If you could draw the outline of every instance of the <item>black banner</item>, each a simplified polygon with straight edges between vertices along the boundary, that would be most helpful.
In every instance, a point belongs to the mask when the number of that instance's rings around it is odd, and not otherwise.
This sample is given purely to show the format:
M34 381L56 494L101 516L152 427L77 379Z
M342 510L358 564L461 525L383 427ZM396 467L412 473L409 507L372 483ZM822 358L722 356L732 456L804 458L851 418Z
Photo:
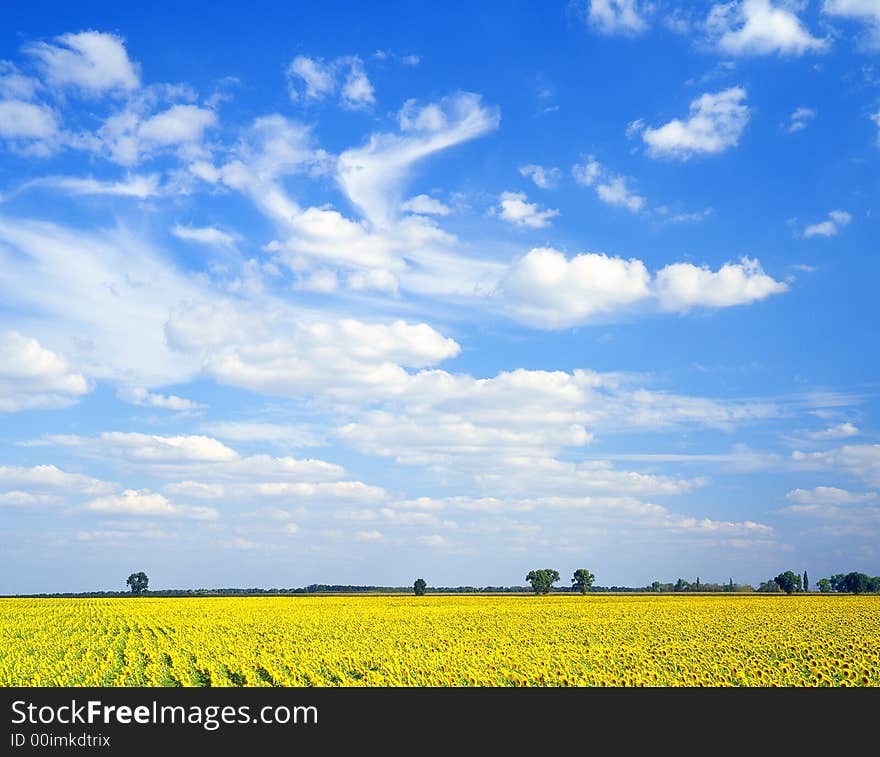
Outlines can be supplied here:
M566 747L573 739L593 749L601 744L615 751L704 745L706 752L736 746L761 753L774 744L789 752L797 743L814 750L826 737L837 753L857 745L880 701L877 690L581 689L342 689L220 689L0 688L3 728L0 754L24 755L48 752L111 754L209 754L212 749L226 755L243 751L292 754L302 750L336 754L355 752L390 754L443 750L508 749L521 754L527 747L548 754Z

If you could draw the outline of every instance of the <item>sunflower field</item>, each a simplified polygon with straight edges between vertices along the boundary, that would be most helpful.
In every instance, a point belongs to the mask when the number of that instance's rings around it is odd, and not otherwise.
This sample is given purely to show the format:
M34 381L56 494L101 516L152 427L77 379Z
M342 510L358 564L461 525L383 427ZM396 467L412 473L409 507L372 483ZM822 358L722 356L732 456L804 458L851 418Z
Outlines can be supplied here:
M500 596L359 596L154 598L0 599L0 686L764 686L880 686L880 596L818 595L600 595Z

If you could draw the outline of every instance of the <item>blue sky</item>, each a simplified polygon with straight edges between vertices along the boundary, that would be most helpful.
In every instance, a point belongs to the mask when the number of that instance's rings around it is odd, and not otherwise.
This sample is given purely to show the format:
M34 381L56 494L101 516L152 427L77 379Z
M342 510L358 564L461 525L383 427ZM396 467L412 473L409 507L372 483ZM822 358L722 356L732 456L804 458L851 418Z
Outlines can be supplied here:
M0 16L0 593L118 588L132 570L146 570L154 587L295 586L316 582L406 584L423 575L430 585L521 583L531 567L590 568L602 585L683 578L756 583L783 570L880 572L880 453L877 405L877 194L880 184L880 4L875 0L706 2L596 0L575 3L433 4L172 5L157 9L109 4L7 3Z

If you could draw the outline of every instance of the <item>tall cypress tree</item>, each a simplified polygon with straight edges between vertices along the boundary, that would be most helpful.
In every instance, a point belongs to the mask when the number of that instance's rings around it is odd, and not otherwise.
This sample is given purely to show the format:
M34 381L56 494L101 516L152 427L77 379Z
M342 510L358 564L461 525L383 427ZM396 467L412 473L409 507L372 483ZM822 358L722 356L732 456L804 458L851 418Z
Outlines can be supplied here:
M807 571L805 570L803 574L803 591L805 592L809 591L809 583Z

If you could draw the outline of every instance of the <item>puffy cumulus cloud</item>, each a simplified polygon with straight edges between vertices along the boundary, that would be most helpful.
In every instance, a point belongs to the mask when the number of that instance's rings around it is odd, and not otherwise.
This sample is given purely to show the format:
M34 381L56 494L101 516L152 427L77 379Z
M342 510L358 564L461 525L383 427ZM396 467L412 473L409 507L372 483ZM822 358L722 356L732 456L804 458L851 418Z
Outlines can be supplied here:
M880 486L880 444L867 444L863 445L847 445L825 451L813 452L794 451L791 458L799 467L819 469L828 469L855 476L865 481L871 486Z
M14 99L1 99L0 104L0 138L12 141L50 143L59 134L59 126L56 115L52 109L45 105Z
M849 212L841 210L834 210L829 213L828 218L824 221L808 226L804 229L803 236L806 238L817 236L827 237L836 236L842 228L848 225L852 221L852 216Z
M657 273L655 286L660 305L665 311L686 312L695 307L707 307L718 308L747 304L764 299L771 295L787 291L788 285L765 274L759 262L753 259L743 258L740 263L726 263L717 271L713 272L707 267L699 267L689 263L677 263L666 266Z
M375 91L366 73L363 62L358 56L344 56L328 62L320 58L311 58L301 55L295 57L287 69L288 87L291 99L295 102L303 98L318 101L335 94L339 90L341 106L351 109L367 108L375 103Z
M197 227L175 224L170 230L172 235L181 240L212 247L232 249L241 238L238 234L227 232L214 227Z
M549 248L535 248L513 263L499 285L499 293L515 317L519 320L545 328L563 328L585 322L592 317L634 304L650 297L650 275L642 262L634 259L626 260L593 253L579 254L569 259L562 253Z
M87 454L92 454L102 457L109 455L134 461L156 463L223 462L239 459L238 453L215 439L201 435L162 436L132 432L103 432L97 436L91 437L72 435L51 435L45 438L49 443L78 449Z
M559 329L586 323L614 314L659 308L666 311L685 312L695 307L721 308L750 303L787 290L787 285L765 274L757 260L743 259L739 264L727 263L717 271L687 263L672 264L661 269L653 279L642 261L634 259L627 260L598 253L584 253L568 258L561 252L548 248L535 248L512 264L499 282L495 295L498 302L518 321L541 328Z
M543 209L538 203L528 203L526 193L511 192L507 191L501 194L496 212L499 217L510 224L532 228L544 228L550 225L550 219L559 215L559 211L555 209Z
M48 348L62 350L91 378L114 378L142 385L167 385L190 379L198 369L198 362L168 348L163 329L170 311L181 302L198 300L205 294L204 284L179 271L159 250L123 228L87 231L20 219L13 221L0 216L0 298L11 310L6 323L20 331L26 330Z
M587 12L588 23L595 29L604 34L634 36L642 33L648 29L647 16L651 9L651 4L638 0L589 0L589 6Z
M0 412L12 412L35 409L49 409L69 406L90 391L91 386L83 374L72 369L67 361L60 355L43 347L36 339L26 337L14 331L0 332Z
M18 99L26 101L31 99L44 87L37 78L23 74L16 65L8 61L0 61L0 98Z
M169 343L180 350L200 355L204 372L221 382L281 396L298 396L305 392L320 392L328 394L387 392L406 381L407 374L403 367L417 368L435 364L458 354L461 348L454 340L445 337L426 324L412 324L402 321L383 324L371 324L351 319L332 321L308 321L300 314L281 310L255 315L228 301L194 306L176 311L169 320L167 330Z
M215 111L192 104L175 104L153 115L142 113L150 103L146 101L132 105L124 110L109 117L98 131L94 146L119 165L132 166L145 159L173 148L184 158L197 159L202 154L201 144L206 130L217 123Z
M499 109L483 105L479 94L461 92L423 106L413 99L406 102L398 117L401 134L373 134L365 146L344 151L339 157L337 164L337 181L352 203L361 210L369 221L379 227L387 226L393 218L393 210L402 204L400 194L402 185L413 165L434 153L481 136L497 128L500 120Z
M784 3L775 3L770 0L741 0L743 1L713 5L705 22L713 44L724 53L732 55L802 55L809 52L823 52L829 48L829 41L813 37L793 10Z
M401 205L401 210L423 215L433 215L444 216L448 215L452 212L451 208L440 201L425 194L420 194L409 199Z
M853 492L836 487L820 486L813 489L796 489L786 493L786 499L793 503L779 510L782 514L821 521L831 522L834 526L812 529L812 532L823 536L838 537L859 537L867 539L876 539L880 534L880 509L877 492Z
M847 438L859 435L861 432L855 425L850 422L844 422L819 431L809 432L804 434L807 438L818 441L833 440Z
M140 124L138 130L138 137L145 142L161 146L176 145L200 141L205 130L216 123L216 114L211 110L188 104L177 104L147 119Z
M141 387L128 387L118 390L117 397L123 401L139 406L165 409L182 412L197 410L207 406L175 395L165 395L151 392Z
M880 5L874 0L824 0L821 12L834 18L856 21L866 25L866 32L863 39L863 43L866 48L874 50L880 49Z
M691 102L689 117L685 120L675 119L657 128L647 127L642 129L642 137L652 157L665 157L685 160L695 155L717 154L737 145L750 117L749 107L744 103L748 95L743 87L733 87L716 93L705 93Z
M24 487L30 492L54 492L67 494L94 495L107 494L118 489L115 483L103 481L83 474L66 472L53 465L38 465L30 467L0 465L0 487L6 488L15 487Z
M114 91L132 91L140 86L138 66L129 59L123 39L115 35L94 31L86 31L78 33L68 33L55 38L54 43L40 42L27 45L24 50L35 59L44 79L49 86L60 88L75 88L84 95L97 96Z
M99 497L90 501L84 506L85 510L99 513L121 515L175 517L199 520L216 520L219 516L216 509L208 507L179 505L172 502L162 495L146 489L140 490L125 490L121 494Z
M87 195L96 196L129 197L139 199L148 199L161 195L160 176L156 173L147 175L129 174L124 179L113 181L102 180L91 177L59 176L50 176L38 178L27 182L20 187L18 191L23 191L33 188L45 188L57 190L75 196L83 196Z
M530 164L518 167L519 172L522 176L530 178L536 186L545 189L549 189L555 186L560 180L562 173L558 168L552 167L545 167L535 164Z

